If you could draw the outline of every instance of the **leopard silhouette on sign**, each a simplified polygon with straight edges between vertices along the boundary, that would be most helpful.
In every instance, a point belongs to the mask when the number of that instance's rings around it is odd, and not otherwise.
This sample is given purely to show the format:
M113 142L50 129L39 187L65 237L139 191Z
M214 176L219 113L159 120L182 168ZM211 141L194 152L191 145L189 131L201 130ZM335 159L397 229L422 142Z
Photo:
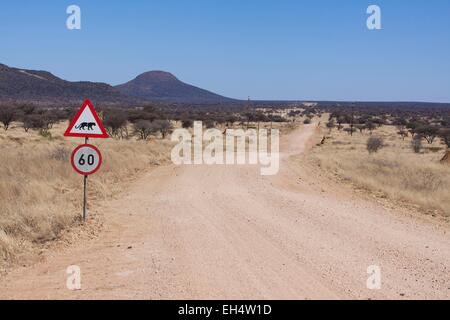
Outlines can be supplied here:
M79 130L83 130L84 131L86 130L91 131L95 129L93 128L97 126L96 123L90 122L89 122L85 122L81 123L77 126L75 126L75 129Z

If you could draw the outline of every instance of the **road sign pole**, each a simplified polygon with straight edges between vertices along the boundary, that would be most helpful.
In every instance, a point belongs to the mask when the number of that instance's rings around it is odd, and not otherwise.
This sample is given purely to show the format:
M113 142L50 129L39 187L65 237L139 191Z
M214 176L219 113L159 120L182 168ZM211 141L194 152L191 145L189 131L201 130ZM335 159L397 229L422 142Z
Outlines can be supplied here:
M85 223L87 216L87 185L88 175L84 175L84 189L83 206L83 220ZM88 139L86 136L85 140L85 144L88 144L89 137Z
M67 137L85 137L85 144L77 147L73 152L71 156L71 164L75 171L83 176L84 181L83 198L83 222L87 221L87 198L88 176L98 171L102 163L102 156L98 148L92 145L88 145L89 138L109 138L106 130L89 99L86 99L77 113L70 123L64 134Z
M88 176L85 175L84 178L84 194L83 211L83 220L85 223L87 216L87 180Z

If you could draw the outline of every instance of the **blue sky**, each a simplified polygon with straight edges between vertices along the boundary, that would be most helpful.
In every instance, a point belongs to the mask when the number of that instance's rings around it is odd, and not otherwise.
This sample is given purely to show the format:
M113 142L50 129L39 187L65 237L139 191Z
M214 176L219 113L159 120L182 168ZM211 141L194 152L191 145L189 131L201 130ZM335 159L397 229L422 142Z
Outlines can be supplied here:
M128 81L144 71L161 70L172 72L181 80L230 97L261 99L424 101L450 102L450 0L387 0L383 1L347 0L343 1L329 0L203 0L105 1L95 0L51 1L17 0L0 3L0 63L22 68L47 70L67 80L84 80L106 82L114 85ZM380 5L382 12L382 31L369 31L366 26L366 9L371 4ZM82 29L71 31L66 28L66 7L72 4L80 5L82 14Z

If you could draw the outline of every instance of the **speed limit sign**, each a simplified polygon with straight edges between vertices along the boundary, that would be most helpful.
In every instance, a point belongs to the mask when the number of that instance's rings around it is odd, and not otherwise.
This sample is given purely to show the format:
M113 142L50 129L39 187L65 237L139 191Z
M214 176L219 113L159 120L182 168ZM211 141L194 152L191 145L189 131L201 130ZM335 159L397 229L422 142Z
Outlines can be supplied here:
M92 145L88 144L78 146L72 153L71 158L71 163L75 171L80 174L86 176L96 173L99 169L102 163L102 157L99 149Z

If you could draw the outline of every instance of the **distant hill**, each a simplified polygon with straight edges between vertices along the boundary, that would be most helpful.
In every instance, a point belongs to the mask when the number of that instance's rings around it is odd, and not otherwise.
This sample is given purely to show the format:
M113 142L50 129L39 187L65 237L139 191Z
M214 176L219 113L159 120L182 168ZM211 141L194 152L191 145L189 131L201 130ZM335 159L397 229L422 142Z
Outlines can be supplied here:
M215 103L233 101L233 100L194 86L185 83L179 80L173 75L170 73L162 71L150 71L140 75L133 80L121 85L114 87L123 94L128 96L147 100L156 101L180 102L195 103Z
M15 68L0 64L0 102L31 102L38 105L49 106L57 106L78 105L86 98L90 98L95 104L114 105L125 107L137 106L150 102L160 102L177 103L202 107L206 104L215 105L221 108L221 103L238 106L247 106L247 101L231 99L185 83L179 80L170 73L162 71L152 71L144 73L129 82L114 87L108 84L83 81L84 82L72 82L64 80L47 71L39 71ZM323 107L358 108L434 108L450 107L449 103L405 102L356 102L334 101L311 101L307 104ZM305 104L305 101L260 101L252 101L253 104L275 106L289 104Z
M61 79L49 72L15 68L0 64L0 102L10 101L23 102L30 102L48 105L79 103L87 97L98 103L127 106L150 102L212 103L236 101L190 85L182 82L170 73L159 71L153 71L142 74L130 82L114 87L106 83L82 82L72 82Z
M0 64L0 101L9 101L32 102L40 104L49 104L51 105L59 103L67 104L72 103L80 103L87 97L95 101L107 104L124 104L133 103L138 100L123 95L117 90L111 86L105 83L83 82L72 82L61 79L46 71L38 71L13 68Z

